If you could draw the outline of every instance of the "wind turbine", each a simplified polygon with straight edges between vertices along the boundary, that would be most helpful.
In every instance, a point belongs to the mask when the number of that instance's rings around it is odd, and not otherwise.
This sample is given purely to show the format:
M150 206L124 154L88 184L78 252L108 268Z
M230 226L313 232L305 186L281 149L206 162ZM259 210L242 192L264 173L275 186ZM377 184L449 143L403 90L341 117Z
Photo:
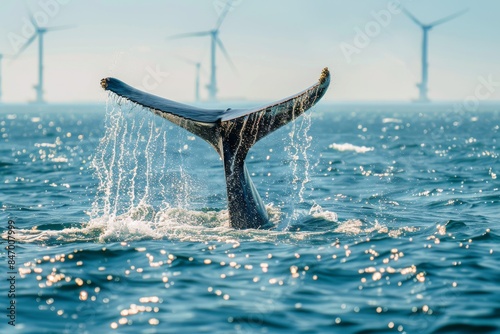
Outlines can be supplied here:
M201 64L200 62L196 62L188 59L182 59L186 62L192 65L194 65L196 70L195 75L195 101L198 102L200 101L200 90L199 92L200 78Z
M219 17L214 29L207 31L198 32L181 34L175 35L170 37L170 39L185 38L190 37L197 37L210 36L211 40L210 65L210 82L207 86L209 96L209 100L213 102L217 101L217 93L216 62L216 53L217 47L221 50L226 59L233 69L236 68L231 60L227 51L219 37L219 31L222 24L229 10L231 3L227 2L225 7Z
M195 89L195 101L198 102L200 101L199 87L200 81L200 76L201 64L200 62L196 62L195 64L196 70Z
M199 90L200 82L200 78L201 72L206 73L201 66L201 62L197 62L185 57L178 56L178 58L188 64L196 66L195 67L195 101L198 102L200 101L200 88Z
M38 25L31 14L30 20L35 28L35 32L34 33L19 50L15 56L18 57L26 49L38 38L38 84L34 86L36 93L36 103L45 103L43 96L44 92L43 83L44 76L43 69L43 44L44 34L50 31L62 30L72 28L73 26L42 27L38 26Z
M431 29L435 27L451 20L463 14L469 10L467 9L463 10L454 14L443 18L426 25L419 21L417 18L404 8L403 9L404 13L415 23L421 28L423 32L422 49L421 82L416 85L419 89L419 95L418 102L428 102L429 100L427 95L428 91L428 34Z

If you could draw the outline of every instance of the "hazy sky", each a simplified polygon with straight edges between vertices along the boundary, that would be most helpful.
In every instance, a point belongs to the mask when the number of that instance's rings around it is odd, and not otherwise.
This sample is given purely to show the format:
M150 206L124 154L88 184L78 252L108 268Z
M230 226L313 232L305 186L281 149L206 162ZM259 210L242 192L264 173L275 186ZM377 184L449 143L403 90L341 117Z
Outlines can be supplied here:
M305 88L316 81L323 67L328 66L333 73L333 84L324 99L331 101L409 100L419 96L415 85L420 79L422 30L399 11L390 12L394 1L378 0L234 0L230 11L221 27L220 36L238 70L234 72L218 51L218 78L220 99L273 100L288 96ZM101 101L105 95L98 84L102 77L113 76L158 95L185 102L194 99L195 66L184 61L182 57L203 62L201 97L207 97L205 86L208 81L210 41L208 37L168 40L172 34L211 30L226 0L105 0L38 0L32 1L0 0L0 53L13 54L21 40L29 36L28 7L45 26L76 25L73 29L50 32L45 35L45 96L48 101L58 102L75 101ZM500 0L401 0L402 4L423 22L431 22L468 7L470 12L430 31L429 53L429 96L434 100L463 100L480 92L481 99L500 99ZM37 41L15 60L3 59L3 100L7 102L24 102L35 98L34 86L37 82ZM370 29L368 39L359 37L359 31ZM491 84L481 88L485 81ZM157 72L155 81L152 72Z

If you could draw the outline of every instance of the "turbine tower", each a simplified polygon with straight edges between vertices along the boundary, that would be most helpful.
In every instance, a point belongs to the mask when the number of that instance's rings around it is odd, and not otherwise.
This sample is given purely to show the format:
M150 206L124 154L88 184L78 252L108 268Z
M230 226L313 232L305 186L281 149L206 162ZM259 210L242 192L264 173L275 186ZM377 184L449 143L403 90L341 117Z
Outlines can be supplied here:
M202 68L201 67L201 62L197 62L187 58L183 57L178 57L184 62L195 66L195 101L198 102L200 101L200 88L199 90L200 82L200 76Z
M200 62L196 62L188 61L190 63L195 66L196 70L195 77L195 101L198 102L200 101L200 93L199 89L200 81L200 76L201 64Z
M198 102L200 101L199 87L200 81L200 74L201 64L202 63L198 62L195 64L196 68L196 72L195 89L195 101Z
M43 96L44 92L43 83L44 76L43 65L43 44L44 34L50 31L62 30L72 28L72 26L45 27L40 27L34 19L32 15L30 18L31 22L35 28L35 32L34 33L19 50L15 56L16 58L26 49L38 38L38 84L35 85L34 88L36 92L36 103L45 103Z
M235 68L233 63L230 58L228 53L221 40L219 37L219 31L222 24L228 12L231 5L230 2L227 2L225 7L219 17L214 29L208 31L180 34L169 37L172 39L194 37L210 36L211 40L210 59L210 81L207 87L210 102L214 102L217 101L217 94L218 90L217 86L216 67L216 51L218 47L232 68Z
M422 49L421 82L417 84L419 91L419 95L418 102L429 102L428 93L428 34L430 30L436 26L440 25L453 19L465 13L468 9L463 10L454 14L438 20L426 25L421 22L413 15L410 12L403 8L404 13L415 23L422 29L423 33L422 45Z

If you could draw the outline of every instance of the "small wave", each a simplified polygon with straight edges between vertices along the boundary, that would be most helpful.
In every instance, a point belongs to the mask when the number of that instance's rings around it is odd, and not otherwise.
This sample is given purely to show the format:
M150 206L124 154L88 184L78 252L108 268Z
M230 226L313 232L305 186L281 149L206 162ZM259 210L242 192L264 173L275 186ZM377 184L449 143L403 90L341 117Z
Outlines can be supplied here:
M43 147L56 148L57 146L57 144L53 143L35 143L34 146L37 147Z
M338 220L338 215L334 212L330 212L332 211L325 210L320 206L316 204L314 204L311 208L309 212L310 215L314 218L319 218L328 221L333 222L337 222Z
M341 223L335 230L336 233L349 234L354 235L376 233L382 234L386 234L390 237L396 238L402 235L407 232L413 233L418 231L418 228L413 227L409 226L405 226L398 228L394 228L392 229L379 223L380 222L376 221L368 226L358 219L350 219L346 221Z
M339 151L343 152L346 151L353 151L357 153L366 153L370 151L374 151L374 147L358 146L348 143L340 144L334 143L330 145L329 144L329 148Z
M52 158L51 161L53 162L64 163L68 162L68 159L65 157L54 157L56 158Z
M386 124L387 123L402 123L402 120L395 118L384 118L382 121L382 123Z

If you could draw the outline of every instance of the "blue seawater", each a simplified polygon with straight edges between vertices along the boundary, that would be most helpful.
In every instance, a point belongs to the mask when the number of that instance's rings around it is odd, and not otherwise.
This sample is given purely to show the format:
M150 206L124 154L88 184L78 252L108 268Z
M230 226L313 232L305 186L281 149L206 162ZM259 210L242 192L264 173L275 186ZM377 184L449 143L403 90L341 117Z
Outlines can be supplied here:
M355 107L320 105L295 122L263 139L251 150L247 159L250 172L274 222L269 229L236 231L228 227L222 162L209 144L143 109L110 99L108 106L46 106L42 112L31 106L2 106L0 112L0 228L2 239L0 333L442 333L500 333L500 162L500 108L471 112L435 108L363 110ZM15 233L15 256L7 252L9 219ZM15 327L8 324L10 301L15 300ZM9 288L9 257L13 262L15 284ZM8 290L14 287L15 297L8 297Z

